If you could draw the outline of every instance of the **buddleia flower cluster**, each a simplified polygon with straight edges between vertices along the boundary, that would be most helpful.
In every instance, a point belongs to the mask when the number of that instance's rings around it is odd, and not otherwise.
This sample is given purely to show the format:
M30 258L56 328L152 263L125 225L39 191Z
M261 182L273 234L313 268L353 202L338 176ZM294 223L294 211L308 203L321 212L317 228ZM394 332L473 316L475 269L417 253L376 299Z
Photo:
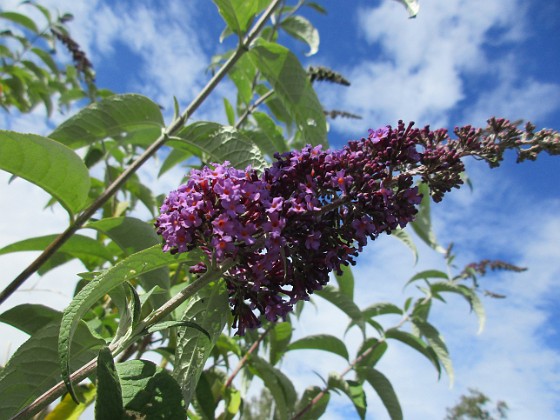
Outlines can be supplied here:
M492 142L487 139L492 133L467 127L454 130L459 139L451 140L445 130L417 129L400 121L395 129L390 126L370 131L367 137L357 141L350 141L341 151L323 150L321 146L307 146L301 150L277 154L272 165L260 173L248 167L244 170L235 169L227 162L191 171L187 183L167 195L155 224L164 242L163 251L180 254L198 247L205 252L209 260L219 264L229 260L235 264L224 274L234 319L234 326L242 336L246 329L259 326L261 315L272 322L285 317L299 300L309 300L309 295L327 285L331 271L340 274L343 266L355 263L355 259L367 243L385 232L389 234L413 221L422 198L413 178L418 175L430 188L432 198L439 202L444 194L462 183L460 175L464 168L460 158L470 154L493 163L501 152L496 133ZM208 269L203 262L191 267L192 273L203 273ZM492 120L498 130L509 129L508 122ZM512 140L510 131L509 143L519 146L522 136L515 132L518 143Z

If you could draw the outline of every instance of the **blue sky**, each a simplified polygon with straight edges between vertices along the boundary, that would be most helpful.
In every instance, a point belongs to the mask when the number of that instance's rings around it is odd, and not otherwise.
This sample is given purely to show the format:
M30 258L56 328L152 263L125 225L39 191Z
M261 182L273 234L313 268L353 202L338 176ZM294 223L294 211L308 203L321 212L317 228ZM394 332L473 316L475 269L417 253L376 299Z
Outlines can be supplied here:
M325 1L318 1L330 12L325 17L310 10L304 14L320 29L321 45L318 54L306 58L307 45L290 42L306 65L326 65L344 74L353 84L347 88L322 84L316 86L326 108L337 108L364 116L363 120L331 120L329 140L337 148L350 139L362 137L369 128L395 123L400 119L449 128L468 123L481 126L489 116L530 119L539 127L560 128L560 32L557 21L560 5L552 0L423 0L418 18L409 20L403 7L393 0ZM558 159L543 157L538 162L516 165L512 154L502 168L491 171L475 161L467 163L475 191L454 191L442 204L433 207L437 235L442 245L454 241L459 266L485 258L501 258L530 269L526 273L489 275L483 280L486 288L509 296L503 300L484 299L489 318L484 333L477 335L477 321L463 301L451 299L434 310L434 321L446 338L455 365L456 377L452 390L444 376L439 382L431 365L406 349L392 345L379 367L394 383L407 419L443 418L446 411L468 387L476 387L493 398L508 401L511 419L560 418L560 333L557 326L560 271L560 180ZM229 47L216 43L223 27L214 5L208 0L159 2L153 1L91 1L44 1L76 16L70 29L96 66L98 85L119 92L144 93L171 111L173 95L185 106L210 76L205 71L211 56ZM361 307L379 301L403 302L409 292L401 290L406 280L421 269L442 267L441 257L421 246L419 264L414 266L410 252L397 241L385 236L367 247L355 270L357 293ZM58 232L65 227L64 212L41 212L47 195L19 180L7 186L8 175L0 173L1 246L23 238ZM15 294L11 305L31 300L62 308L68 303L76 273L84 270L74 262L28 283L37 291ZM343 361L324 353L300 352L286 359L284 367L300 391L319 382L313 370L325 375L345 368ZM317 311L310 307L297 327L296 334L328 333L342 335L347 323L344 314L317 298ZM40 109L31 116L2 115L5 128L42 134L67 117L56 115L48 122ZM230 85L223 84L194 118L225 121L221 97L234 95ZM6 284L33 259L31 254L0 256L1 285ZM142 175L152 189L163 193L175 187L181 175L178 171L158 180L156 164L144 169ZM325 419L352 419L352 409L342 397L334 399ZM1 332L6 334L0 353L2 360L23 338L2 326ZM368 392L368 418L388 418L376 396ZM344 338L350 349L357 349L359 337L352 332ZM14 210L10 203L24 201L27 205ZM6 8L18 2L5 0Z

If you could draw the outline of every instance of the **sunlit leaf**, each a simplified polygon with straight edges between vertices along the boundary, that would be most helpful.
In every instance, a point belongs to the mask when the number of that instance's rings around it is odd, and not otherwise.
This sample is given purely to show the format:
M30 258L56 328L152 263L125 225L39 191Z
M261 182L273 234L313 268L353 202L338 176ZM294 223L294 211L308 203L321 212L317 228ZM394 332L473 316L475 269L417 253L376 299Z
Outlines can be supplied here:
M385 337L389 339L394 339L403 343L407 345L417 351L429 360L433 364L436 369L438 373L438 379L441 374L441 366L437 357L434 351L425 343L419 338L405 331L399 330L394 328L390 328L385 333Z
M350 266L343 266L342 268L343 274L339 276L339 275L335 274L335 278L338 284L340 292L348 297L348 298L353 299L354 297L354 277Z
M363 368L358 371L359 376L365 379L374 389L381 399L390 416L391 420L403 420L403 415L402 410L397 396L393 387L388 379L378 370L371 368Z
M320 39L318 30L307 19L302 16L290 16L290 17L282 21L281 26L285 31L295 38L307 43L310 49L306 56L310 56L316 54L319 48Z
M429 187L425 183L421 183L418 187L420 192L423 196L419 209L415 219L411 224L412 227L416 234L429 246L438 252L445 253L445 249L439 244L432 229L431 218L431 212L430 207L431 203Z
M290 322L277 322L272 329L269 334L270 358L270 363L274 365L279 362L284 354L291 339L292 335L292 326Z
M40 32L37 26L33 20L27 16L16 12L7 11L9 12L0 12L0 18L8 20L18 24L28 29L37 34Z
M416 264L418 260L418 252L415 244L412 238L408 233L406 230L398 228L393 231L390 236L394 237L402 241L405 245L411 249L415 262Z
M251 59L269 82L277 95L296 122L297 128L301 132L303 142L314 145L327 144L326 133L326 119L321 105L305 71L296 56L286 48L278 44L269 42L259 38L249 53Z
M279 419L284 420L291 418L297 397L295 389L289 378L284 375L281 371L272 366L267 362L256 355L252 354L249 361L252 372L261 378L265 385L271 393L276 403L276 409Z
M117 286L138 276L173 263L188 262L194 264L200 261L200 255L195 252L173 255L162 252L160 244L132 255L105 271L87 284L75 297L64 313L58 344L59 360L63 378L69 388L70 384L69 379L70 371L69 360L71 348L70 343L81 319L91 306L107 293Z
M330 392L324 392L319 386L316 386L305 388L303 395L296 405L295 412L298 413L307 407L319 394L323 392L323 394L318 401L314 402L310 409L309 409L302 415L298 417L298 419L307 420L315 420L320 418L326 411L330 398Z
M76 387L76 392L79 401L84 401L79 404L76 404L70 395L66 394L62 399L46 416L44 420L79 420L81 415L94 400L97 393L97 389L92 383L88 386L82 386Z
M182 129L173 139L168 142L168 145L180 150L190 152L206 159L206 163L222 163L228 160L236 169L245 169L248 165L257 170L262 170L268 166L259 148L233 127L225 126L212 122L205 122L201 121L192 124Z
M82 210L87 201L90 185L90 179L88 170L81 158L68 148L51 139L31 134L24 134L7 131L0 131L0 169L4 170L29 181L43 189L57 200L72 215Z
M420 7L418 0L394 0L402 4L406 8L410 18L414 18L418 14Z
M336 354L348 360L349 358L348 351L343 341L334 336L326 334L322 334L318 335L315 335L304 337L293 342L286 348L289 350L300 350L305 349L322 350Z
M192 322L198 325L210 334L211 339L199 331L180 327L178 331L177 347L174 368L174 376L181 385L183 397L187 405L190 403L195 391L198 380L214 345L218 339L226 323L229 312L227 293L224 281L213 283L199 291L196 295L189 299L181 320Z
M444 368L450 380L450 387L453 383L454 379L454 373L452 364L447 347L442 337L436 328L428 322L416 319L412 319L412 323L419 331L436 354L439 361Z
M362 384L356 381L350 380L344 380L339 374L331 373L328 379L328 385L330 389L337 389L342 391L349 397L357 411L360 419L364 419L366 414L367 406L366 396Z
M448 282L435 282L437 283L432 283L430 287L433 293L448 292L459 294L466 299L470 306L477 316L479 323L479 328L478 333L482 332L484 328L486 317L484 307L482 304L475 291L465 286Z
M146 97L135 94L124 94L122 95L115 95L92 104L80 111L55 129L49 137L71 148L76 149L107 138L113 138L118 141L139 145L145 147L155 140L161 133L164 122L159 106Z

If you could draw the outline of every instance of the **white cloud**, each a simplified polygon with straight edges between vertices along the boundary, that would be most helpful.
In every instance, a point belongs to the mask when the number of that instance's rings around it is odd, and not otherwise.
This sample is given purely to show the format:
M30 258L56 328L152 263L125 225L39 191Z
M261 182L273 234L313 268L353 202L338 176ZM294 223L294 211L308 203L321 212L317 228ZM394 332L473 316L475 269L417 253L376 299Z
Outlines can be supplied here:
M353 86L343 89L336 87L323 89L325 101L329 108L343 109L364 116L363 123L339 119L331 123L336 130L354 135L361 135L371 126L394 124L400 119L416 121L418 125L445 126L457 123L456 119L482 121L493 115L521 115L525 118L539 119L558 107L558 93L560 86L540 82L526 77L518 56L508 60L508 53L515 54L514 45L527 37L526 5L519 1L489 0L467 1L461 0L423 2L421 11L416 19L408 20L400 5L394 2L383 2L376 8L365 8L359 11L359 26L371 52L371 58L358 61L350 68L338 65L334 67L347 75ZM476 80L468 78L476 78L492 88L474 93L467 81Z

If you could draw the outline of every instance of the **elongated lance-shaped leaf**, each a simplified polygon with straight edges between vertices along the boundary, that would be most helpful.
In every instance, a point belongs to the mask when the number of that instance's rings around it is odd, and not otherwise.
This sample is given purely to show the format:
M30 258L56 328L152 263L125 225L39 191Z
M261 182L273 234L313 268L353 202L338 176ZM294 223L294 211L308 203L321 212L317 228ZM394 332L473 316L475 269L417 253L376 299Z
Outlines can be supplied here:
M267 338L270 349L270 363L274 365L279 362L287 350L287 347L292 337L292 332L293 328L290 322L276 322Z
M381 315L390 314L403 315L403 310L396 305L388 302L379 302L369 306L362 311L363 315L368 318L377 316Z
M444 368L450 380L450 386L452 386L454 379L454 373L452 364L447 347L442 337L439 332L434 326L427 322L419 319L414 319L411 321L434 351L439 361Z
M258 38L248 55L271 85L277 95L296 122L297 126L303 137L303 146L307 143L313 145L327 145L326 132L326 121L323 109L305 71L296 56L286 48L278 44L269 42Z
M67 309L64 311L58 344L59 358L62 378L71 392L69 357L71 349L70 343L78 324L83 316L95 302L121 283L132 279L140 275L173 263L184 262L196 263L200 261L200 253L195 252L179 254L175 256L161 251L161 245L157 245L132 255L104 272L89 283L77 294Z
M1 314L0 315L0 321L31 335L35 333L53 321L61 319L62 313L44 305L36 304L21 304L10 309Z
M400 3L406 8L410 18L415 18L419 11L420 7L418 0L394 0Z
M262 170L268 166L262 153L256 145L234 128L216 123L203 121L194 123L180 130L174 138L168 142L168 145L180 150L187 151L204 158L209 163L221 163L228 160L233 166L239 169L245 169L248 165L257 170Z
M385 337L388 339L394 339L403 343L407 345L413 349L417 351L429 360L433 364L436 369L438 373L438 379L441 375L441 366L437 357L433 349L429 347L426 343L419 338L405 331L400 330L395 328L390 328L385 333Z
M121 419L124 414L124 410L122 398L122 391L119 379L111 352L107 347L103 347L100 351L97 360L97 397L95 405L95 419Z
M143 360L132 360L121 363L117 363L116 367L122 390L123 407L128 411L139 414L140 418L153 419L180 420L186 419L186 409L179 385L169 372L149 361Z
M338 373L329 373L328 386L331 389L337 389L342 391L349 397L357 411L360 419L364 419L366 414L367 404L365 392L361 383L357 381L349 380L344 380Z
M419 209L415 219L411 224L412 227L416 234L429 246L438 252L445 253L445 249L437 242L436 236L432 229L430 203L430 191L428 185L424 183L420 183L418 186L420 192L423 196Z
M333 304L350 317L352 321L351 325L356 324L365 332L365 322L363 318L362 313L358 306L346 295L332 286L325 286L322 290L315 292L315 293Z
M318 52L319 48L320 39L318 30L313 26L311 22L302 16L291 16L282 22L280 26L289 34L295 38L304 42L310 47L310 51L306 53L306 56L310 56L315 54Z
M484 307L477 295L476 292L464 285L451 283L452 282L437 282L431 284L430 288L432 293L449 292L458 294L465 298L469 304L472 311L474 311L477 316L479 324L479 328L478 333L480 334L484 328L486 317Z
M114 95L86 107L56 128L49 137L71 148L76 149L107 138L113 138L118 141L144 146L148 146L159 136L164 125L163 117L158 105L146 97L135 94L124 94L120 95Z
M266 7L267 3L261 0L246 1L232 0L212 0L218 8L220 14L230 30L240 36L243 36L247 30L251 21L256 14Z
M287 350L303 350L301 349L320 350L327 351L340 356L348 360L349 356L346 346L342 340L334 336L326 334L318 334L320 335L315 335L304 337L293 342L287 347Z
M35 333L23 344L17 350L0 373L0 418L5 419L11 418L45 392L60 381L60 365L58 360L57 343L60 327L60 314L58 318L44 326ZM66 361L73 368L77 368L93 359L97 353L95 350L105 345L105 341L94 337L84 322L78 320L73 337L72 344L74 349L71 360Z
M111 217L88 223L85 227L95 229L105 234L110 238L128 255L129 255L161 243L161 239L156 233L152 225L133 217ZM151 296L150 301L154 307L159 307L166 301L169 296L168 292L170 285L169 270L166 266L142 275L139 279L144 290L148 291L157 286L166 292Z
M24 134L0 130L0 169L7 171L32 183L43 189L59 202L68 212L72 216L84 208L87 200L90 186L90 179L88 170L80 157L70 149L49 138L39 136L31 134Z
M276 403L276 411L280 420L285 420L291 417L297 397L295 389L289 378L284 375L281 371L275 368L261 358L254 354L252 354L249 360L249 365L252 373L260 377L263 381L266 387L271 393Z
M98 241L89 237L77 234L74 234L68 241L64 243L56 254L52 257L57 261L65 262L74 258L80 259L87 267L91 264L100 265L106 261L111 261L114 256L105 246ZM10 244L0 249L0 255L16 252L29 251L42 251L59 235L47 235L39 237L30 238ZM55 264L53 263L42 268L39 274L43 274L50 268L54 268Z
M390 416L391 420L403 420L403 415L400 403L393 387L388 379L378 370L371 368L363 368L358 371L358 375L362 378L368 381L368 382L374 389L381 399Z
M340 292L342 293L352 300L353 300L354 296L354 277L350 266L342 266L343 274L339 276L339 275L335 274L335 278L338 284Z
M229 312L229 308L226 288L224 281L212 282L189 299L182 317L182 321L188 321L198 325L210 335L211 339L201 332L191 328L179 327L177 331L178 337L174 368L174 375L181 387L185 404L189 405L193 397L199 379L205 363L226 324Z
M408 232L406 230L398 228L393 231L390 236L394 237L398 239L406 245L412 251L415 263L416 264L418 260L418 252L415 244L412 238Z
M304 420L315 420L320 418L325 412L327 408L328 404L330 400L330 392L325 392L318 401L314 404L302 415L297 418ZM298 402L295 409L295 413L299 413L304 409L323 391L320 387L316 386L312 386L305 389L303 394L301 398Z
M434 278L439 278L448 280L449 278L448 274L442 271L438 270L424 270L424 271L417 273L411 277L405 285L405 287L414 282L418 280L426 280Z

